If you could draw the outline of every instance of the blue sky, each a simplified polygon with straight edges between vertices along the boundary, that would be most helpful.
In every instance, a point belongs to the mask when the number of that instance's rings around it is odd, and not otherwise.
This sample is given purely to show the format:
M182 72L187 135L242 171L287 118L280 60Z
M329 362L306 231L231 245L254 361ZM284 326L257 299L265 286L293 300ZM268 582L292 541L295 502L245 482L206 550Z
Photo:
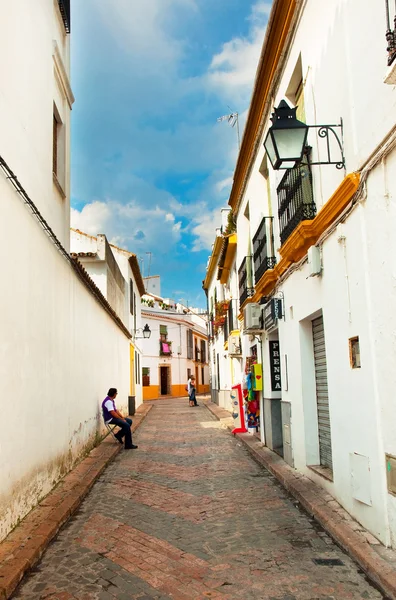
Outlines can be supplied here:
M148 275L149 255L151 251L151 274L160 274L162 296L187 301L190 305L205 307L206 301L201 286L219 218L219 209L227 205L237 153L236 131L227 124L217 122L217 118L230 112L228 106L241 114L241 128L245 120L271 2L262 0L88 0L73 0L72 5L72 86L76 99L72 115L72 226L92 235L104 232L110 241L140 256L143 274Z

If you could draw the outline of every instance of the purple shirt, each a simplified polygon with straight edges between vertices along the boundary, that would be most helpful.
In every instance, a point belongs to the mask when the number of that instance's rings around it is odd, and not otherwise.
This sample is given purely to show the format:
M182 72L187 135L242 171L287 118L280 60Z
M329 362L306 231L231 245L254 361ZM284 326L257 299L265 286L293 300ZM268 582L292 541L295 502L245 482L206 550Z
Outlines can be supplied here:
M102 405L102 409L104 422L107 423L112 420L113 416L111 415L110 411L117 410L115 404L114 400L108 396L103 400Z

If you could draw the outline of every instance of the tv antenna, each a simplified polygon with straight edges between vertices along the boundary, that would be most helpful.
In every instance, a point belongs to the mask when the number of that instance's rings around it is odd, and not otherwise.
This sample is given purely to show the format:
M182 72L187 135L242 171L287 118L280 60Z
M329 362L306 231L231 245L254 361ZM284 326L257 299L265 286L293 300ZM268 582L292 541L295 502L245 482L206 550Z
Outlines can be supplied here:
M240 141L239 120L239 113L237 112L231 112L230 114L224 115L218 118L216 122L220 122L227 121L232 128L236 127L238 143L238 149L240 149ZM230 110L232 110L228 105L227 105Z

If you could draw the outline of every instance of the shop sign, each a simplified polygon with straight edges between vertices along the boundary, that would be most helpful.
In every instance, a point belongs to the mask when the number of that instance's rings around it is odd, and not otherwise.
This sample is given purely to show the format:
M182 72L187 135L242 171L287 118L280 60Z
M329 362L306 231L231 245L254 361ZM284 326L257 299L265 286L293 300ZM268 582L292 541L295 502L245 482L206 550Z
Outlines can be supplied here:
M281 368L280 349L278 341L269 341L270 366L271 380L271 387L272 391L281 391Z
M265 305L264 312L264 330L269 331L277 327L278 319L281 319L283 315L282 312L282 300L279 298L273 298Z

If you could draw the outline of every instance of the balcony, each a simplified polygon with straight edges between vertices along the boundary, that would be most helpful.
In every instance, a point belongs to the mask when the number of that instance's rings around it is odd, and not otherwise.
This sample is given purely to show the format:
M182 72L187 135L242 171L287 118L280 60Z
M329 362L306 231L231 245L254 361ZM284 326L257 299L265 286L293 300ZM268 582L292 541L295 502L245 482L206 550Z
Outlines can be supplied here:
M160 343L160 348L159 355L162 356L171 356L172 354L172 342L170 341L166 341L160 340L159 345Z
M253 281L252 272L252 256L246 256L243 260L238 270L239 291L239 295L240 309L246 300L246 299L254 295Z
M387 27L386 34L388 58L388 66L390 66L394 61L396 57L396 9L392 9L389 4L389 0L385 0L385 6Z
M276 263L276 260L274 248L273 217L264 217L261 222L253 239L253 256L255 280L256 284L268 269L273 269Z
M70 34L71 26L71 21L70 4L70 0L58 0L58 3L65 29L66 33Z
M313 198L312 175L309 165L302 164L294 168L286 171L277 189L278 201L278 211L280 235L281 244L283 245L287 239L298 225L305 220L312 220L316 215L316 205Z

